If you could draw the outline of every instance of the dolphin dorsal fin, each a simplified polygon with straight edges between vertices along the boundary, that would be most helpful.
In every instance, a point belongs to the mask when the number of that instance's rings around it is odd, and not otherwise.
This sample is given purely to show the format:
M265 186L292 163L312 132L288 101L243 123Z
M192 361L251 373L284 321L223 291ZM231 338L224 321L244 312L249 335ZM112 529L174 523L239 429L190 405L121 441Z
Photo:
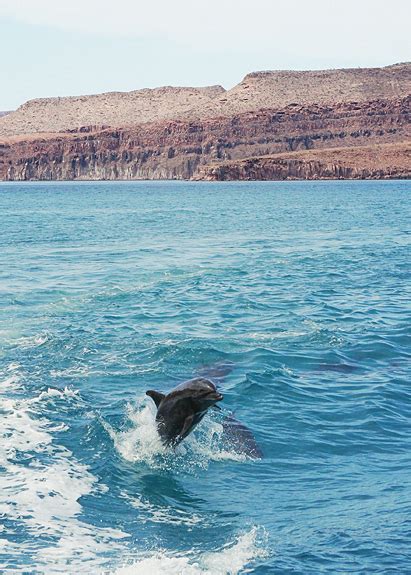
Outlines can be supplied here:
M162 400L164 399L165 395L165 394L158 392L154 390L148 390L145 394L152 398L155 403L156 407L158 408Z

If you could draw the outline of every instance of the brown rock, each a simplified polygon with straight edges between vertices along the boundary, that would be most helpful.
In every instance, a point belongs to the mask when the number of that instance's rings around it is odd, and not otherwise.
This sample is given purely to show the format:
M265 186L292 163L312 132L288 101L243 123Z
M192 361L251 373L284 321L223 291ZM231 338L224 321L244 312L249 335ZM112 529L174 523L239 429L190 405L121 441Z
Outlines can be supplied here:
M126 94L116 93L90 97L37 100L27 103L18 110L0 119L0 180L49 179L256 179L345 177L409 177L409 151L407 144L411 139L411 64L403 64L386 68L311 72L267 72L250 74L237 86L226 93L221 87L202 88L163 88ZM378 150L387 145L392 146L386 156ZM48 130L41 133L21 133L30 130ZM370 162L373 154L380 164ZM65 131L56 133L56 129L63 126ZM78 125L85 118L91 122ZM129 123L124 125L126 115Z

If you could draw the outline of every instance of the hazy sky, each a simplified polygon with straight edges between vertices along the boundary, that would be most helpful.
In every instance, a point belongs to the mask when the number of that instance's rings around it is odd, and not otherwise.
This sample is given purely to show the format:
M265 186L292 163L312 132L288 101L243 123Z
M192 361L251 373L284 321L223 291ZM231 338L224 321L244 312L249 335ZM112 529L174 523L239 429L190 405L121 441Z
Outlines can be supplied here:
M0 110L14 109L27 100L37 97L87 94L115 90L128 90L165 85L202 85L221 84L228 89L239 82L247 72L265 69L319 69L324 68L378 66L411 60L411 0L204 0L200 2L191 0L0 0L0 31L1 73Z

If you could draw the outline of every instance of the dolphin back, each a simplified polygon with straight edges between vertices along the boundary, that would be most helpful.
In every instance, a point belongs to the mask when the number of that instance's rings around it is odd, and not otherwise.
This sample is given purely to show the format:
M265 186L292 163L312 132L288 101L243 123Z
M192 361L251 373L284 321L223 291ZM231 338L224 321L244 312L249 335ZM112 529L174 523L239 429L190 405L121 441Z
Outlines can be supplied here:
M186 393L185 395L196 392L201 389L205 385L207 386L212 385L214 388L214 384L208 379L204 377L197 377L183 382L171 390L168 395L177 396L180 391L182 395L185 391Z
M254 459L263 459L263 453L250 429L240 422L234 417L231 415L225 418L222 422L223 428L222 441L226 448L234 450L237 454L245 455Z

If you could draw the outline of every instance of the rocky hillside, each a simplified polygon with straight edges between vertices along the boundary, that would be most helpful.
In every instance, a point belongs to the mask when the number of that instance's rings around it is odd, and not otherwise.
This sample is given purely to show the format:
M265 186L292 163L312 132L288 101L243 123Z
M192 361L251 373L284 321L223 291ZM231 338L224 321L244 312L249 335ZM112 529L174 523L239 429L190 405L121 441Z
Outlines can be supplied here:
M279 109L292 104L307 106L313 104L317 104L323 106L346 102L356 102L361 103L378 99L392 99L408 96L411 92L411 63L394 65L382 68L366 68L311 71L273 71L257 72L249 74L236 86L206 106L206 115L222 115L227 116L247 111L253 111L263 108Z
M399 143L409 141L411 137L411 97L390 101L378 100L361 104L340 104L333 106L289 106L280 110L263 110L236 115L229 118L213 118L196 122L178 121L144 124L135 128L111 129L93 132L64 133L57 135L18 137L0 144L0 177L11 180L44 179L173 179L197 177L201 173L208 177L205 166L256 157L305 150L324 150Z
M55 98L47 98L31 100L21 106L14 112L0 119L0 137L4 137L35 133L52 133L64 131L77 130L85 126L100 129L107 127L119 127L137 125L142 123L183 117L193 109L201 109L211 102L225 91L220 85L202 88L183 88L165 87L153 89L146 89L123 93L115 92L86 96Z
M411 136L411 64L400 64L384 68L295 72L261 72L250 74L229 92L218 86L203 88L164 88L72 98L55 98L29 101L14 112L0 118L0 180L52 179L199 179L255 179L343 177L411 177L409 145Z

